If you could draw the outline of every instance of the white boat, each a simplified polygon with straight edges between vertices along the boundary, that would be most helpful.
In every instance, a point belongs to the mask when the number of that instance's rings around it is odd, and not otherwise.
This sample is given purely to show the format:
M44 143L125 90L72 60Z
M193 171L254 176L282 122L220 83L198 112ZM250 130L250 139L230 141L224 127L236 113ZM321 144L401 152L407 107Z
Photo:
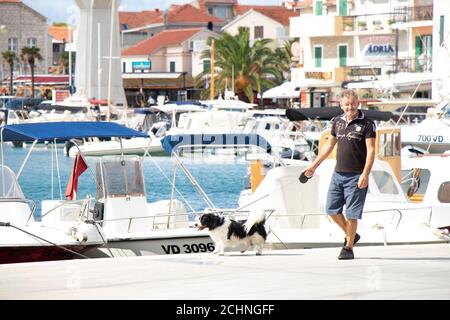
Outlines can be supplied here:
M0 165L0 263L9 263L41 261L75 258L86 258L83 252L104 244L104 235L102 230L87 222L87 210L66 212L65 216L54 212L41 221L36 221L33 214L35 207L34 202L25 198L15 175L11 169L4 165Z
M96 177L97 191L93 217L102 227L106 235L107 245L100 249L92 250L86 254L92 257L102 257L111 256L115 257L148 255L155 254L168 254L210 252L214 251L214 245L207 232L199 232L189 220L189 214L181 201L174 199L157 201L152 203L148 203L146 193L141 159L136 156L128 156L122 157L112 156L100 158L96 165Z
M53 122L49 123L33 123L1 126L0 131L1 143L9 141L17 142L24 141L32 142L30 150L16 176L4 163L2 144L0 175L0 263L6 263L63 259L80 257L87 258L84 252L88 250L105 244L105 235L103 229L92 220L92 214L89 199L78 201L46 200L42 202L43 212L41 221L36 221L34 215L34 202L25 198L17 181L36 144L42 141L65 141L74 137L79 138L98 136L118 136L125 137L144 136L144 134L113 123L89 122Z
M145 138L140 137L128 139L114 138L108 141L97 139L99 138L86 140L76 147L70 147L68 151L69 156L74 157L80 152L85 156L124 155L141 155L149 154L153 156L160 156L167 155L164 151L161 145L160 140L166 133L170 126L174 128L178 124L181 114L187 114L204 111L203 108L197 105L188 105L166 104L168 105L156 106L149 109L135 109L136 114L144 115L144 117L139 125L143 131L149 136ZM158 119L157 114L164 115L164 119Z
M297 180L301 173L309 164L308 162L285 160L285 165L272 168L262 177L252 179L262 182L241 193L239 205L255 215L262 210L274 210L266 224L272 232L267 242L274 248L304 248L334 246L343 246L343 233L325 213L325 205L328 186L335 166L335 159L327 159L320 166L313 177L304 185ZM384 129L377 130L377 153L381 157L376 159L369 179L369 187L362 220L358 223L358 233L362 235L359 245L377 245L449 242L450 238L446 229L450 224L450 217L447 213L450 207L431 202L413 203L407 198L398 180L400 176L400 129Z
M309 182L305 184L300 183L298 178L302 171L311 163L304 161L285 159L280 160L266 154L246 155L250 163L250 187L242 192L239 201L239 208L225 210L238 220L245 220L250 215L260 215L262 211L266 212L266 228L269 232L266 247L273 249L326 247L341 247L344 241L344 233L327 215L324 210L328 186L335 166L335 159L329 159L323 162ZM450 238L444 227L450 226L450 216L443 210L438 210L437 205L430 203L418 204L410 202L396 177L400 178L400 129L385 129L377 130L377 153L382 158L376 159L369 180L369 188L363 215L363 219L359 222L358 231L361 235L360 245L380 245L449 242ZM183 147L189 147L189 141L199 143L202 139L194 137L189 139L172 137L174 148L178 139ZM327 134L323 134L321 145L325 142ZM216 140L217 147L223 147ZM271 168L266 165L272 163ZM446 189L447 194L450 189Z

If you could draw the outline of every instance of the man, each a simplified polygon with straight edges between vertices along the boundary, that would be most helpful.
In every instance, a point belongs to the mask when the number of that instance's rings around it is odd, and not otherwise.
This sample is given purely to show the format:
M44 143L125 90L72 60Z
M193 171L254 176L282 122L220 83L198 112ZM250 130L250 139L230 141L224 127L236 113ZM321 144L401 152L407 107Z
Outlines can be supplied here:
M332 219L346 234L344 245L338 259L354 259L353 246L361 237L356 233L358 220L361 219L368 187L369 175L375 158L375 148L376 128L374 123L365 117L363 113L358 109L359 101L356 93L351 90L344 90L341 96L340 104L344 114L336 117L332 121L331 135L327 145L313 162L304 172L306 176L311 177L317 168L329 155L337 142L336 164L327 195L326 212ZM346 209L344 218L343 211L344 204Z

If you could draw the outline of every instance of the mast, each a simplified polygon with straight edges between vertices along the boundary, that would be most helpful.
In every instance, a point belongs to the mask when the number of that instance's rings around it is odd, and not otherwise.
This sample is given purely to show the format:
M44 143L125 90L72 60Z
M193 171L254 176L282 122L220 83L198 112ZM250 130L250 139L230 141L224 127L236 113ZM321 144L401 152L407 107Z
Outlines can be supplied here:
M211 77L210 96L210 100L213 100L214 98L214 90L215 92L214 83L214 72L215 48L215 41L216 40L212 39L211 46Z

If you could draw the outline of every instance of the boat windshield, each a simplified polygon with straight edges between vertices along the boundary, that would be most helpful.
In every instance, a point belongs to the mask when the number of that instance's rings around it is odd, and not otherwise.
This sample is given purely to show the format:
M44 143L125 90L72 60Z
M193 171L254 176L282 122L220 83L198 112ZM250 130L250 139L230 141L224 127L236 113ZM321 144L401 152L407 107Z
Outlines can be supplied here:
M0 199L23 199L25 198L23 193L17 180L16 176L12 170L8 167L0 164Z
M145 189L141 162L138 157L103 157L98 164L97 162L96 171L98 184L97 199L108 197L142 196L145 196Z

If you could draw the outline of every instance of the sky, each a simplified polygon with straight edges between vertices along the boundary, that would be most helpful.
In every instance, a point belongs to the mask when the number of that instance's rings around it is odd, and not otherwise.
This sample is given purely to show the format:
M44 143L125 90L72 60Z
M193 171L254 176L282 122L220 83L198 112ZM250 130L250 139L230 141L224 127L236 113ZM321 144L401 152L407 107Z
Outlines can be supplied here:
M76 24L77 14L78 10L74 0L21 0L26 4L48 18L49 23L56 22L66 22L73 25ZM122 0L119 9L123 11L138 11L157 8L162 9L168 8L172 4L185 4L193 1L190 0L163 0L165 1L157 0ZM279 0L240 0L239 4L270 5L278 5L282 2Z

